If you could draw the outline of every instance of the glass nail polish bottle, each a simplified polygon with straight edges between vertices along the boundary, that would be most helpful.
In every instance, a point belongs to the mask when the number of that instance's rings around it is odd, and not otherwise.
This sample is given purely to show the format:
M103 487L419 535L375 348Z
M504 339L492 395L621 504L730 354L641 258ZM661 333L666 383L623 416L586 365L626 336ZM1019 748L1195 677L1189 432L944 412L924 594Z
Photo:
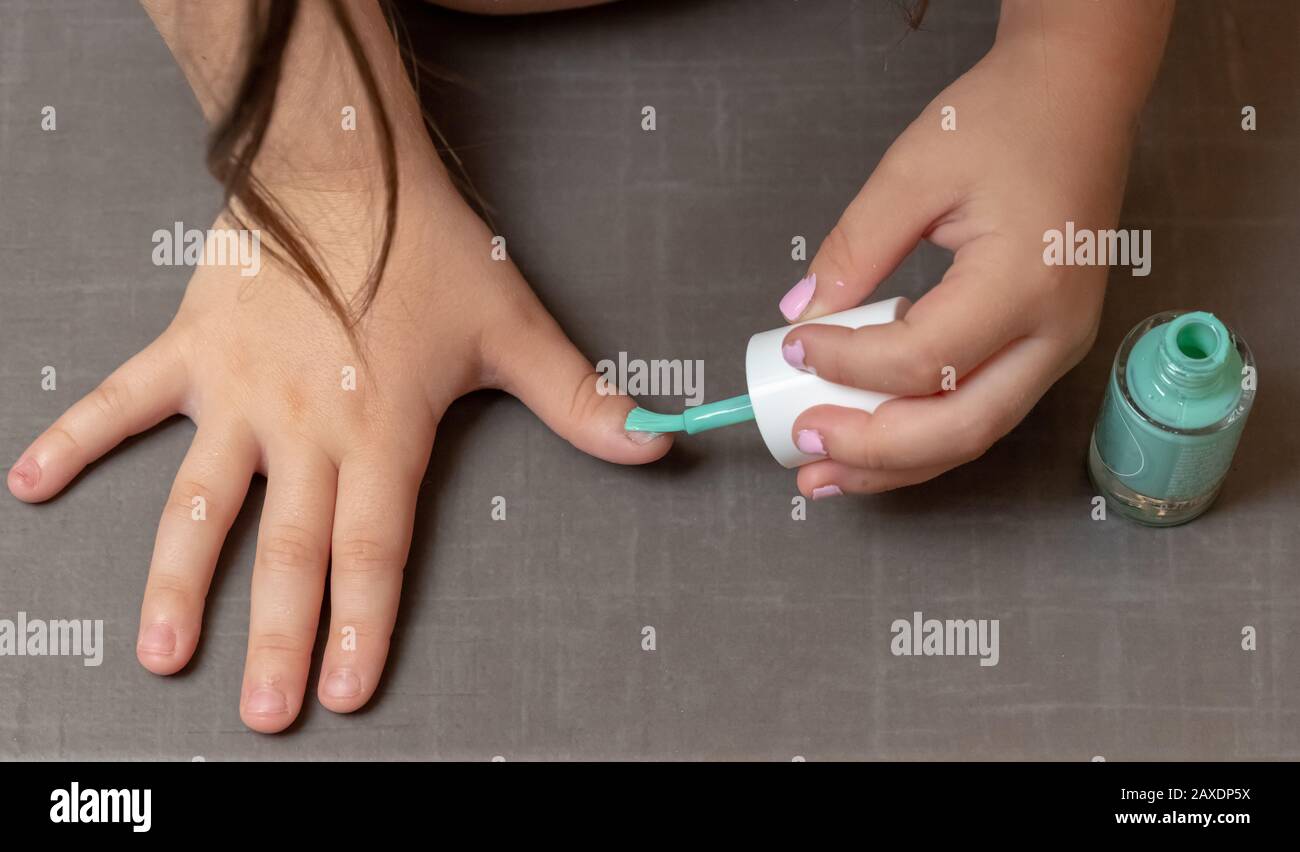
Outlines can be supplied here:
M1118 351L1090 445L1088 467L1092 482L1105 496L1112 509L1133 520L1153 526L1170 526L1190 521L1211 506L1229 467L1255 395L1255 363L1246 342L1211 313L1170 311L1147 318L1129 332Z

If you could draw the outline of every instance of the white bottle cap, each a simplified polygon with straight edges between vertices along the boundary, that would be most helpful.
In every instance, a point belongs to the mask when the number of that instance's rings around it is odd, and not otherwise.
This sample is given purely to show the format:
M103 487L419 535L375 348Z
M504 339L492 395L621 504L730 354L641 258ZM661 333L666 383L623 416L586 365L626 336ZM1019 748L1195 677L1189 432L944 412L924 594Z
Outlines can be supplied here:
M905 297L895 297L804 322L756 334L749 341L746 357L746 375L749 395L759 430L767 447L777 461L787 468L792 468L825 458L804 453L795 445L792 431L796 419L808 408L819 405L832 405L857 408L870 413L894 395L835 384L793 367L782 356L782 343L792 328L808 324L822 324L856 328L868 325L888 323L903 317L912 304Z

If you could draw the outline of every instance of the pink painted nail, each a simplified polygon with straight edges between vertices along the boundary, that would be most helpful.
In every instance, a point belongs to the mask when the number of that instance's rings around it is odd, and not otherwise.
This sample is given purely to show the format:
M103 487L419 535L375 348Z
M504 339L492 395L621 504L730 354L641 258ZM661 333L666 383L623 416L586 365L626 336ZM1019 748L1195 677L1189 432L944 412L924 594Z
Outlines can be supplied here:
M10 469L10 477L15 478L23 485L29 488L34 486L38 483L41 473L39 465L31 457L25 457Z
M843 492L838 486L832 484L818 487L812 490L811 495L813 500L819 500L836 496L842 496Z
M347 670L339 670L330 674L325 682L325 693L329 696L335 698L351 698L359 694L361 690L361 684L357 675Z
M176 635L174 629L169 625L162 623L157 623L151 625L143 631L138 642L138 649L148 654L164 656L170 655L174 652L176 644Z
M280 691L270 687L261 687L251 694L246 704L246 710L250 713L256 715L275 715L287 711L287 703L285 697Z
M836 286L839 287L844 287L846 283L842 280L837 280L836 282Z
M661 437L663 433L655 432L648 432L632 430L625 431L625 433L629 440L638 445L645 445Z
M782 345L782 354L785 361L796 369L816 375L815 369L806 365L805 360L805 351L801 340L797 340L792 343Z
M801 452L811 455L825 455L826 453L822 437L818 431L814 430L805 429L798 432L796 438L796 445Z
M787 320L792 322L796 320L804 313L812 299L816 288L816 274L814 273L798 281L781 300L779 304L779 308Z

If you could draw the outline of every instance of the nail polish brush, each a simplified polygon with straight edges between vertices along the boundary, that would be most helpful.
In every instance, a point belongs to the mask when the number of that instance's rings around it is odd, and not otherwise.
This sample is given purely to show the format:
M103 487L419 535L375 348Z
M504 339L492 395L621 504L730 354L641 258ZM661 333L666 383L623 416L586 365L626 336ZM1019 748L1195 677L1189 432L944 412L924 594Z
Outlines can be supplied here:
M891 322L902 318L911 305L905 297L895 297L800 323L755 334L749 340L745 361L747 394L690 408L677 415L658 414L638 407L629 412L625 425L627 431L696 433L754 420L768 449L776 460L787 468L794 468L825 457L802 452L796 445L792 433L795 420L807 409L821 404L857 408L870 413L895 395L836 384L820 378L810 371L798 369L788 362L782 351L782 342L793 327L809 324L834 325L851 328Z

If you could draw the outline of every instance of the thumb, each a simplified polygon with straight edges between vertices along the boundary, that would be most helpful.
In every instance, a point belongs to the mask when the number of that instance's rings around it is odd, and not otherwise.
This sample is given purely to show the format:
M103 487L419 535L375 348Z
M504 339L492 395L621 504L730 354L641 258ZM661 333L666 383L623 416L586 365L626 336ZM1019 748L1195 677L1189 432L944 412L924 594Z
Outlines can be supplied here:
M806 275L780 300L779 307L788 322L806 320L854 307L862 303L916 246L942 212L943 196L931 186L935 181L917 177L917 171L900 165L901 156L891 148L819 247Z
M661 458L673 445L670 436L641 432L627 432L623 425L634 404L628 396L619 394L603 380L532 293L521 317L500 325L484 337L484 357L491 377L487 383L517 397L555 433L589 455L618 464L642 464Z

